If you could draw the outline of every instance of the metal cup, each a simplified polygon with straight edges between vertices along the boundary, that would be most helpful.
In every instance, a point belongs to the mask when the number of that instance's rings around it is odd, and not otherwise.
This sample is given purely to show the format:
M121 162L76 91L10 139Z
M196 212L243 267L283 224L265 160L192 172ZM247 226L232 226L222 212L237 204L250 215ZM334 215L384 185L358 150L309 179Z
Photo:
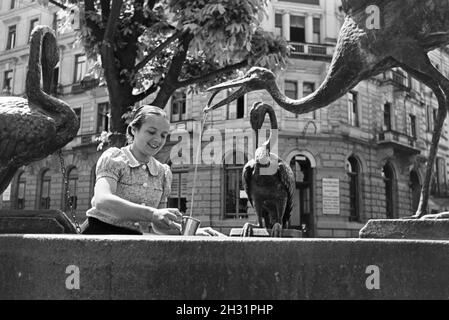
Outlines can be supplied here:
M189 216L183 216L182 221L182 235L195 235L197 230L200 225L201 221L197 219L193 218Z

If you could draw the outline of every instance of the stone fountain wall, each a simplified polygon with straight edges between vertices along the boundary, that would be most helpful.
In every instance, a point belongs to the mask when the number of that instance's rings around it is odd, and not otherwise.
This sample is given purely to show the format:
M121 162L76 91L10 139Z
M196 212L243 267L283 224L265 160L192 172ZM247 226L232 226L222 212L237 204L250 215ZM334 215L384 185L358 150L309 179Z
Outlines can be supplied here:
M373 240L356 239L338 240L210 238L196 237L40 235L0 235L0 299L236 299L447 299L449 295L449 241Z

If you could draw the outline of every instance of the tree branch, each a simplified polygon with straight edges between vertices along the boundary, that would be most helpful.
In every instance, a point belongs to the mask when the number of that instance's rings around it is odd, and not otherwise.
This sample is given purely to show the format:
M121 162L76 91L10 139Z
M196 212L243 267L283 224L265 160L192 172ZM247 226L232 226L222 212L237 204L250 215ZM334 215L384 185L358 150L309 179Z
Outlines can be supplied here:
M107 25L108 19L109 19L110 11L110 0L101 0L100 4L101 6L101 12L102 22L105 24L103 25Z
M105 74L105 76L109 91L115 88L120 87L119 80L120 76L116 66L113 41L117 27L117 24L123 2L123 0L112 0L112 5L110 14L101 47L101 54L102 64Z
M68 7L63 4L53 0L49 0L49 2L63 9L63 10L68 9L66 8Z
M185 87L196 83L202 81L206 81L218 76L227 72L233 71L247 66L248 64L248 60L245 60L240 62L233 65L227 66L223 68L215 70L204 75L178 82L180 88L181 87Z
M116 30L117 30L117 24L120 14L121 9L123 2L123 0L112 0L112 5L110 14L108 20L104 36L104 42L110 45L114 39Z
M172 59L171 63L166 74L166 76L162 84L159 85L160 89L156 97L153 102L156 106L163 108L166 104L171 95L173 94L176 89L180 88L178 78L181 71L184 63L186 59L189 46L190 42L194 36L188 33L183 33L178 45L178 50Z
M103 38L104 34L104 30L100 28L98 24L90 18L88 13L90 12L95 13L96 11L95 7L94 0L85 0L85 13L84 13L87 26L92 30L92 35L95 40L96 41L101 42Z
M136 103L144 99L151 94L157 91L158 87L158 85L154 85L153 83L153 85L148 88L148 89L141 93L137 95L133 95L132 98L134 100L133 103Z
M177 39L182 35L182 31L178 30L164 42L147 55L145 58L134 67L134 71L136 72L141 69L151 60L157 55L161 52L173 42Z

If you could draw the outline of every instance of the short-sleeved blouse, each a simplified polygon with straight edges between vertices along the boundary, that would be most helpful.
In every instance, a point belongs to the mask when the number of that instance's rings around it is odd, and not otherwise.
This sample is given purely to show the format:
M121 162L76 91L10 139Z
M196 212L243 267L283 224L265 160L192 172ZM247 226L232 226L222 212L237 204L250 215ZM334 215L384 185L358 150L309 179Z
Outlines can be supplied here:
M157 208L162 204L166 202L171 190L172 174L168 165L162 164L151 156L149 163L141 164L132 154L129 146L118 149L113 147L105 151L98 160L96 168L96 180L106 177L111 179L117 183L115 195L131 202ZM120 221L115 218L106 212L96 209L95 204L95 197L92 201L93 207L86 212L86 216L96 218L107 223L136 230L140 229L138 223L131 221ZM126 211L122 214L126 217Z

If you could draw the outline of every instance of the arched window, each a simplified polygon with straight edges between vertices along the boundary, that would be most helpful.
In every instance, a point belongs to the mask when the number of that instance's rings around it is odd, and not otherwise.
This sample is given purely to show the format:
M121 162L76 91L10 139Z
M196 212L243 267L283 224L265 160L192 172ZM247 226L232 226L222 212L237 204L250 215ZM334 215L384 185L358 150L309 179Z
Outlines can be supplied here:
M436 168L435 173L437 189L437 194L439 197L443 197L447 196L446 172L446 164L445 159L441 157L437 157L436 162Z
M383 168L382 173L385 185L386 208L386 217L390 219L394 218L394 186L395 182L394 171L390 163L387 163Z
M236 151L235 152L228 156L232 158L225 160L224 169L224 197L225 201L224 205L225 207L224 218L248 218L248 200L242 191L243 191L242 174L243 166L245 165L239 163ZM244 163L248 162L245 154L244 159Z
M51 199L50 197L51 183L51 179L50 172L47 168L47 170L43 171L41 177L40 195L39 200L39 209L50 209L50 203Z
M77 208L77 191L78 179L78 175L76 167L72 167L68 172L68 181L69 195L70 195L68 200L66 196L66 191L64 194L65 204L65 209L66 211L70 210L70 204L74 210L75 209Z
M88 207L91 208L92 204L91 205L91 201L94 195L94 192L96 180L96 166L95 164L91 170L90 179L89 192L89 196Z
M346 165L347 167L347 171L349 178L349 188L350 208L350 212L349 221L360 221L360 166L358 160L353 156L348 158Z
M420 199L421 187L421 186L418 174L415 170L410 171L409 184L410 188L411 200L412 212L414 213L417 211Z
M291 159L289 164L295 176L295 193L293 197L293 209L291 213L290 224L291 228L299 229L303 231L303 237L313 237L314 232L313 203L313 168L309 157L303 154L296 154Z
M177 208L183 213L187 212L187 196L188 188L187 190L188 176L188 171L183 169L176 169L172 170L173 178L171 188L171 193L167 200L167 207L172 208Z
M18 209L24 209L25 207L26 184L26 178L24 173L23 171L19 173L17 177L16 194L15 208Z

